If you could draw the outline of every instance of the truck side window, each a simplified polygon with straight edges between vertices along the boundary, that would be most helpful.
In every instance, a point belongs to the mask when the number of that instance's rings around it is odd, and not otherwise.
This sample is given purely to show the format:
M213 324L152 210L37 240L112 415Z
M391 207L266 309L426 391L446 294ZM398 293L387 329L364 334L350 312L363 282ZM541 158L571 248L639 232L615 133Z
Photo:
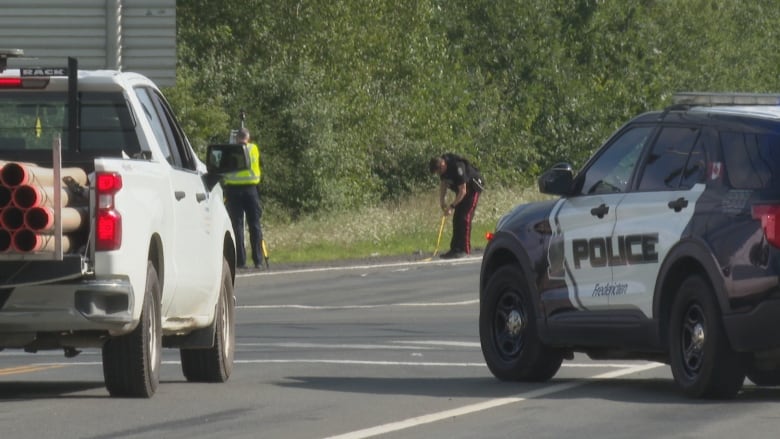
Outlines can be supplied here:
M144 114L147 118L151 126L153 133L166 160L172 165L177 166L176 156L174 156L160 118L150 95L146 88L139 87L134 89L135 93L139 100L143 109Z
M664 127L657 138L645 162L644 168L638 189L642 191L653 191L675 189L679 187L691 151L699 133L698 129L686 127Z
M196 161L189 143L186 137L176 119L173 112L165 99L161 94L154 92L153 98L158 109L163 127L169 140L171 146L175 148L174 155L178 155L181 164L180 168L191 170L196 170Z

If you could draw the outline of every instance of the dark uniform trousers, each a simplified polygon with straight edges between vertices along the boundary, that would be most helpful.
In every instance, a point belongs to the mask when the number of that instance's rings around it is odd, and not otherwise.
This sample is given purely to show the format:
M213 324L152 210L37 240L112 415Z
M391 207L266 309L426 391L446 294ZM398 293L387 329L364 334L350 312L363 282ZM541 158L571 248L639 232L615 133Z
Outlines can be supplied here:
M262 206L256 185L226 185L224 189L227 210L231 219L236 241L237 266L242 267L246 265L246 253L244 239L244 215L248 224L252 256L255 266L260 266L262 259L262 255L260 247L263 237L260 222L262 214Z
M469 188L466 195L462 201L455 206L453 217L453 234L450 247L451 251L464 252L469 255L471 252L470 238L471 234L471 223L479 198L479 192L474 191Z

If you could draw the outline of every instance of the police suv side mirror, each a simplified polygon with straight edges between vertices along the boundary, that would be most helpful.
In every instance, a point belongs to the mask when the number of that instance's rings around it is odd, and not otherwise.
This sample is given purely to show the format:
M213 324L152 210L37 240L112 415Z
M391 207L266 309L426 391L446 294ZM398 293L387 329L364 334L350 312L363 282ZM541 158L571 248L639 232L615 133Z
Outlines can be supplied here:
M571 194L573 185L574 173L572 166L567 163L558 163L540 175L538 179L538 186L541 193L564 196Z

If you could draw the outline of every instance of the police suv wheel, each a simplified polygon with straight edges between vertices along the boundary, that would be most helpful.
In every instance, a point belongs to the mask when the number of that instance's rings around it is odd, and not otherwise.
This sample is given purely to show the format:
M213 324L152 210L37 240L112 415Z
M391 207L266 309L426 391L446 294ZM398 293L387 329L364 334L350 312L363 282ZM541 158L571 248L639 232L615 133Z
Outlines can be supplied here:
M671 350L670 354L671 368L676 382L687 396L695 398L733 398L741 388L745 375L740 357L732 350L721 323L721 314L718 308L712 288L702 277L695 275L684 280L679 288L672 308L669 346Z
M522 272L517 267L505 266L497 270L490 278L481 301L479 321L480 340L484 357L488 367L496 378L509 381L546 381L553 377L560 367L563 358L562 353L542 344L539 338L536 322L536 313Z

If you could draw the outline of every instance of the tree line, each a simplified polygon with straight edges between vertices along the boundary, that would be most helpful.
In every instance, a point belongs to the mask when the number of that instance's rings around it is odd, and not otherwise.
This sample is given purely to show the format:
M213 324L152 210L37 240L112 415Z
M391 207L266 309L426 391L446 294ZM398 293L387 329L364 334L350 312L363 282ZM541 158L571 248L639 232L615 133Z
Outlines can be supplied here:
M635 114L667 106L676 91L778 92L780 9L774 0L639 0L626 2L602 0L295 0L180 0L177 4L178 61L176 86L166 91L195 147L202 153L207 143L227 141L230 130L239 127L239 111L247 111L246 123L263 152L265 201L286 212L291 218L333 210L359 208L404 197L436 186L425 167L430 157L450 150L466 156L483 170L489 186L531 185L541 170L563 159L578 165L619 126Z

